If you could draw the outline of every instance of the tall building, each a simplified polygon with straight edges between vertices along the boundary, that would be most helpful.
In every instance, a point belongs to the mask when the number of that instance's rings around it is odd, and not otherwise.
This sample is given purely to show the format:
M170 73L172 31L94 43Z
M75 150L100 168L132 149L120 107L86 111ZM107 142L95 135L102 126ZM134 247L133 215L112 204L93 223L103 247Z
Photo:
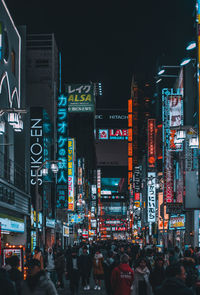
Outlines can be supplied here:
M1 12L0 19L0 107L0 212L1 234L1 247L5 248L7 243L11 245L30 245L27 236L27 222L29 218L30 212L29 178L27 161L28 149L26 134L26 129L27 121L25 113L25 88L26 90L25 79L25 38L26 33L24 27L17 28L14 23L4 1L0 0L0 7Z

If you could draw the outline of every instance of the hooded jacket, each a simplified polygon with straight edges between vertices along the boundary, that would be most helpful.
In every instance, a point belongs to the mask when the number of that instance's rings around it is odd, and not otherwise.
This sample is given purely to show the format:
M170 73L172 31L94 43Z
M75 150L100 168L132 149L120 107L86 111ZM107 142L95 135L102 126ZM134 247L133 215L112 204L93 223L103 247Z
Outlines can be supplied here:
M40 271L40 272L35 275L35 276L31 278L27 278L27 280L23 282L22 288L21 295L58 295L58 294L54 285L52 281L49 279L44 271Z
M155 295L170 295L193 295L193 291L191 289L187 288L185 284L182 280L175 277L171 278L169 278L164 281L161 287L157 288L155 291Z
M114 295L130 295L131 291L131 287L134 279L134 273L133 271L128 264L120 264L119 266L114 268L112 272L111 279L111 284L113 292Z

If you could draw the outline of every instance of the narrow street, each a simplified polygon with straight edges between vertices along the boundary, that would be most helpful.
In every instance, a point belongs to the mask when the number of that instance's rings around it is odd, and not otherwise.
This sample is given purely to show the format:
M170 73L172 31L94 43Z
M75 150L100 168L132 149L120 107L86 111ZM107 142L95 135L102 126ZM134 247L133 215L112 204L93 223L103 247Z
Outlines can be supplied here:
M102 286L101 290L94 290L94 283L95 282L91 281L91 289L86 291L83 290L82 286L80 286L79 293L79 295L85 295L87 294L94 295L92 294L101 295L107 294L106 293L104 285L104 282L102 282ZM70 294L69 283L69 281L64 282L66 283L65 286L65 290L63 291L58 291L58 294L61 295L66 295Z

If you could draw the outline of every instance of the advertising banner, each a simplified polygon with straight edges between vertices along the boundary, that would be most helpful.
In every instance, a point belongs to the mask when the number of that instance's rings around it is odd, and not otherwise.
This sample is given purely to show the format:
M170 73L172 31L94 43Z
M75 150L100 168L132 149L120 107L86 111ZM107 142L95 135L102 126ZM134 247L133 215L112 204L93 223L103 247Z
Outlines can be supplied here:
M39 194L41 197L43 190L43 178L42 171L41 169L38 173L38 179L37 176L37 170L42 164L44 160L43 157L43 108L39 107L31 107L30 110L30 189L32 200L32 202L35 209L36 184L36 180L37 181Z
M156 120L154 119L149 119L148 122L148 165L150 168L154 168L155 167L156 157Z
M97 138L100 140L128 140L128 130L126 129L97 129Z
M75 155L74 150L75 152L75 140L71 138L69 138L68 141L68 210L70 211L74 211L74 205L75 199L74 201L75 193L75 163L74 159Z
M68 99L68 110L70 113L73 112L94 112L95 97L94 94L94 85L92 84L74 84L70 85L66 85L66 92Z
M148 172L148 222L152 222L151 223L156 221L156 173L154 172Z
M169 228L170 230L174 230L179 229L177 230L184 229L185 229L185 215L183 214L179 215L174 215L170 217L169 224Z
M140 167L135 167L134 170L134 200L136 201L140 201L140 189L141 191L140 184Z
M69 237L69 226L64 226L63 224L63 236L65 237Z
M174 94L176 95L170 95L168 96L169 110L169 126L172 127L178 127L182 125L183 125L183 104L182 95L178 95Z
M67 193L67 186L68 182L67 169L68 165L67 161L68 155L68 148L67 150L68 145L67 130L68 130L67 119L67 100L66 96L62 95L61 94L58 98L57 105L57 158L59 162L58 165L59 168L57 176L57 193L56 204L57 208L66 208L68 207L67 200L68 202Z
M168 228L168 222L169 216L170 215L166 214L166 205L164 205L163 200L163 192L159 192L158 195L158 229L161 230L167 230ZM163 211L162 213L162 209L163 207Z

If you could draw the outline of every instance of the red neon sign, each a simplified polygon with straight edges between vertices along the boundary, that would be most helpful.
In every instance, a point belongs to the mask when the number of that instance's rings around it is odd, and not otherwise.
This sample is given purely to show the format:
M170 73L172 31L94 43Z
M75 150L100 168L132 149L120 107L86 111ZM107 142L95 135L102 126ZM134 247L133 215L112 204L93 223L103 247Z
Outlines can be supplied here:
M149 119L148 122L148 159L149 167L155 167L156 154L155 139L155 119Z

